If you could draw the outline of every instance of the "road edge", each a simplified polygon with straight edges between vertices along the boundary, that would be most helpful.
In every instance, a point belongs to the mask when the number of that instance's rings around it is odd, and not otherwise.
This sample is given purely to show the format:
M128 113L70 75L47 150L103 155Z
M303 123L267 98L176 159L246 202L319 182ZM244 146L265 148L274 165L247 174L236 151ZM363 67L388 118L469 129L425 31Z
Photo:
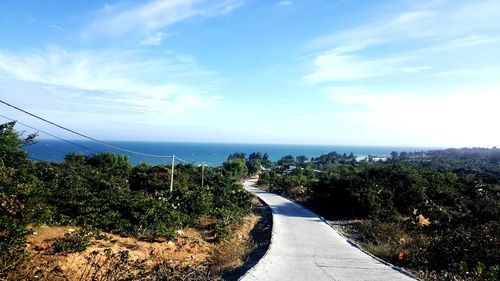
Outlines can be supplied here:
M269 253L271 249L272 246L273 248L273 241L275 236L273 235L275 231L274 222L274 212L273 210L266 202L256 195L259 199L265 206L271 210L271 237L269 245L266 252L265 253L254 266L250 268L241 276L237 279L238 281L242 280L253 272L255 269ZM257 186L257 182L252 186L258 188ZM248 179L244 181L246 182L247 180L251 180L252 179Z
M372 254L364 249L355 242L350 239L343 234L338 231L330 224L328 220L312 211L310 211L314 213L333 230L343 238L348 243L353 247L354 247L383 264L388 266L397 271L407 276L416 280L422 280L418 278L415 275L401 267L392 264ZM304 206L299 203L294 201L296 203L302 206ZM306 208L309 210L311 209Z
M314 211L293 199L285 197L281 195L259 188L255 183L254 187L258 188L263 191L275 194L284 198L292 202L297 204L303 208L309 210L319 218L326 224L334 231L338 234L349 244L353 247L356 248L379 262L399 272L400 273L405 275L416 280L421 280L414 275L403 268L392 264L370 253L362 248L355 242L348 238L344 235L336 230L323 216L319 215ZM274 226L271 233L271 242L269 246L268 250L265 255L261 259L261 260L265 257L271 248L273 239ZM247 271L247 273L254 269L258 264L258 262L256 265ZM243 278L246 274L242 276ZM241 278L237 280L242 280Z

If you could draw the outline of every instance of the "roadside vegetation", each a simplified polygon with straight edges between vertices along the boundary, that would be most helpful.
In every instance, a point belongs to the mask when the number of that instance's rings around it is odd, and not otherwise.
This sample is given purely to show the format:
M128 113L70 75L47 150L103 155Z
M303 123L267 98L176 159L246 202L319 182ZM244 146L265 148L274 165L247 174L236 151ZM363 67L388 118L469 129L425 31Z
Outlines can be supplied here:
M38 253L70 255L88 250L94 241L108 245L106 241L119 241L120 237L132 237L136 246L141 241L167 244L182 238L182 229L193 229L205 241L214 245L237 245L232 242L235 234L246 221L252 210L252 196L237 182L248 175L247 164L229 160L222 169L207 167L202 188L200 168L193 165L179 165L175 168L173 192L169 192L171 166L140 164L133 167L126 156L109 153L88 156L68 154L62 163L52 163L29 160L22 147L35 141L35 135L25 136L14 130L15 123L0 124L0 280L35 279L45 274L35 272L30 264L33 260L28 247L35 231L44 231L40 227L64 226L64 233L35 247ZM198 280L218 279L227 271L235 268L220 263L249 255L248 248L253 245L239 245L239 250L231 256L227 251L210 252L213 258L200 268L183 268L164 263L149 268L140 263L133 265L140 270L131 270L128 249L118 252L108 249L92 252L84 267L103 280L126 280L130 279L159 280L192 280L186 277ZM52 276L60 275L60 269L55 268ZM259 220L255 220L247 227L249 231ZM111 268L102 267L102 263L112 264ZM78 278L92 278L83 275Z
M303 156L285 156L260 174L259 184L271 191L293 199L307 206L332 221L332 225L336 226L364 249L389 262L409 269L424 280L499 280L500 266L500 149L473 148L469 149L453 149L422 152L395 152L385 161L374 161L377 157L371 156L363 161L356 161L356 156L332 152L309 160Z

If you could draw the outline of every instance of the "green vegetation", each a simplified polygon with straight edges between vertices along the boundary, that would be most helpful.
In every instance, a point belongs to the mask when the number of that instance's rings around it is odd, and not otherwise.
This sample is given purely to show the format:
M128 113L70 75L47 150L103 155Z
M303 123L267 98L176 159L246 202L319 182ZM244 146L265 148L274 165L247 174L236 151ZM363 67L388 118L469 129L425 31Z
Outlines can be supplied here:
M251 176L256 175L260 172L262 168L270 167L272 164L268 157L267 153L255 152L250 154L247 158L245 153L235 152L237 153L230 154L227 161L223 163L223 167L227 174L233 178L238 179L242 179Z
M161 165L153 166L142 164L132 167L126 156L109 153L90 156L69 154L61 164L30 161L21 147L32 142L36 136L32 135L25 138L14 130L14 123L0 124L0 279L4 278L20 264L25 252L26 238L30 231L31 226L42 224L57 225L71 225L92 228L122 235L154 239L161 238L172 239L178 229L187 226L196 226L199 219L205 216L212 217L216 219L210 230L217 240L224 239L229 233L231 227L241 221L242 217L250 211L250 196L237 182L246 172L246 165L235 162L228 163L223 172L208 167L205 172L205 185L201 188L201 177L199 168L192 165L176 165L174 180L174 192L168 192L170 180L170 167ZM80 251L87 248L90 232L78 232L53 243L55 251Z
M247 157L244 153L232 153L220 169L207 167L202 188L200 168L192 165L177 165L175 171L174 192L168 192L172 167L164 165L151 166L143 163L132 167L126 156L109 153L88 156L68 154L62 164L30 161L22 147L34 141L35 135L24 136L14 130L14 123L0 124L0 279L4 279L21 266L26 255L26 240L32 226L42 224L80 226L79 230L51 243L55 252L75 252L84 250L92 237L99 236L101 231L150 239L172 239L178 229L187 226L195 227L202 218L210 217L213 222L208 229L216 240L224 239L250 210L250 196L237 182L249 175L260 174L259 184L274 192L293 198L329 218L361 219L358 241L366 249L390 262L422 272L435 279L450 279L459 276L466 279L498 280L500 251L500 149L454 149L424 152L393 152L387 161L373 162L374 157L358 162L353 154L347 155L334 152L310 159L304 156L287 155L275 163L270 162L267 155L256 151Z
M84 228L72 233L67 233L64 238L58 238L54 239L53 244L53 248L54 252L58 253L63 252L67 253L70 252L80 252L85 250L90 245L91 239L94 235L95 236L93 232Z
M286 156L275 163L274 168L261 174L259 183L272 191L295 199L326 217L337 219L361 219L359 241L365 249L392 263L433 274L438 279L452 278L450 274L468 279L498 280L500 253L500 158L500 149L482 149L477 148L408 153L393 153L391 158L384 162L365 161L357 162L354 155L331 153L307 161L295 159L291 156Z

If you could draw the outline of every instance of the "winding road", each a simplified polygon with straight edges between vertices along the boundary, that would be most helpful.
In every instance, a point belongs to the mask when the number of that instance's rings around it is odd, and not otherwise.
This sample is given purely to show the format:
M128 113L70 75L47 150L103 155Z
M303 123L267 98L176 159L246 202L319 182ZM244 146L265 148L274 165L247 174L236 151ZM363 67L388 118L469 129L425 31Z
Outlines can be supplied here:
M255 194L271 207L273 215L273 224L271 244L265 256L239 280L245 281L256 280L351 280L415 280L415 279L372 257L350 244L332 228L314 213L297 204L278 195L255 188L256 180L248 180L244 182L245 189Z

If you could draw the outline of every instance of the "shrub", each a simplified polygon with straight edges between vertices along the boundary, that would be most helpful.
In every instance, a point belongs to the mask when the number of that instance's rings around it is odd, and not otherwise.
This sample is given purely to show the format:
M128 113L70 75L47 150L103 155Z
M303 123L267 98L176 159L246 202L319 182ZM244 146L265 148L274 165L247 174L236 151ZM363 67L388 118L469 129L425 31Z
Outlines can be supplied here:
M202 215L220 219L210 227L222 240L250 209L250 196L242 187L234 182L247 175L245 160L234 160L226 164L224 174L215 169L207 167L205 173L205 188L200 187L200 170L192 165L177 165L175 173L174 192L168 192L170 176L169 166L153 166L142 164L132 168L126 156L108 153L89 156L73 154L67 154L63 163L35 163L27 159L27 153L21 150L21 146L30 143L34 136L24 139L13 129L14 123L0 124L0 280L8 274L7 270L15 270L16 264L23 257L28 231L25 225L42 223L49 224L61 224L78 226L84 228L53 241L54 252L72 252L85 250L95 233L86 228L94 228L122 235L132 235L151 239L160 238L173 239L178 229L195 223Z
M53 251L56 253L64 253L81 252L87 249L88 246L90 246L91 240L95 235L93 231L86 229L82 228L74 232L66 233L64 238L58 238L54 239L52 243Z
M248 172L248 171L245 160L240 159L237 159L233 160L229 160L223 163L224 173L225 176L233 181L242 179L247 176Z
M353 156L342 156L334 152L312 160L312 165L323 170L316 178L302 180L300 173L281 174L279 169L262 173L259 182L270 190L296 199L297 195L293 193L293 186L307 184L308 196L303 196L304 203L327 217L361 218L370 222L363 225L365 233L365 246L371 251L389 261L419 269L442 271L457 271L461 263L467 272L476 272L474 276L466 276L466 278L486 278L495 274L500 254L498 249L500 228L498 218L500 214L500 166L490 161L492 157L498 157L499 149L495 149L450 150L400 154L401 161L395 158L385 163L352 162ZM415 218L419 216L426 218L427 226L420 225ZM422 161L417 161L418 157L424 157Z

